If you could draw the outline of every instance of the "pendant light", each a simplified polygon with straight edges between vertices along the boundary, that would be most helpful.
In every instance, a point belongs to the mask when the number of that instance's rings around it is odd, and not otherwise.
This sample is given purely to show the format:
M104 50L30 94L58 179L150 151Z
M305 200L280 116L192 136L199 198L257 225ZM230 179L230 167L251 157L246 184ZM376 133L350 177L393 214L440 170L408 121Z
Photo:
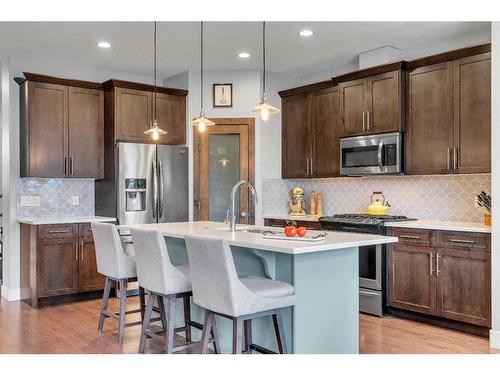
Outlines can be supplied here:
M156 106L157 77L157 24L155 20L154 25L154 87L152 104L153 108L153 118L152 125L149 129L144 132L144 134L151 135L153 140L158 140L160 135L168 134L167 132L159 128L157 119Z
M270 115L280 112L279 109L269 104L266 95L266 66L265 68L266 60L266 48L265 46L266 36L265 32L266 28L266 24L264 20L263 25L262 41L263 43L263 63L262 70L263 90L261 99L260 104L250 111L256 114L260 113L260 117L263 122L267 121Z
M193 119L192 124L198 127L198 132L204 132L207 126L211 126L215 125L215 123L206 118L203 108L203 50L203 20L200 25L200 57L201 55L200 64L200 113L198 118Z

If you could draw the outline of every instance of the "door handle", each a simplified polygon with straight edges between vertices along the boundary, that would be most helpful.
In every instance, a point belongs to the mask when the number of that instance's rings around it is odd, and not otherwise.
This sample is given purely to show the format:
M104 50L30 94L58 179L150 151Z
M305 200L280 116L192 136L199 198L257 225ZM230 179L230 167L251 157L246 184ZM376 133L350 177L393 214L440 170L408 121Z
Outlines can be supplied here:
M412 239L417 240L421 238L420 236L404 235L399 235L399 238L410 239Z
M163 214L163 206L164 188L163 173L161 160L158 162L159 174L159 194L158 198L159 202L159 211L158 215L160 219L161 218Z
M429 269L430 275L433 275L433 253L429 253L429 258L430 256L429 263Z
M64 175L67 175L67 157L64 157Z
M309 158L306 158L306 175L309 176Z
M470 244L474 244L475 242L476 241L471 240L451 239L448 241L455 243Z
M436 276L439 276L440 269L439 268L439 260L441 256L439 255L441 254L436 254Z
M157 217L158 194L158 187L156 162L154 160L152 164L153 174L153 218L156 219Z
M78 258L78 241L76 241L75 246L75 259L77 262Z
M69 159L69 174L72 175L73 175L73 159L71 156Z
M370 130L370 112L368 109L366 112L366 116L367 120L366 122L367 126L367 130Z
M381 141L380 142L378 146L377 157L378 165L382 173L383 170L383 167L382 154L384 143L385 142Z
M80 243L80 260L83 260L84 258L84 244L82 240Z
M367 130L365 128L365 111L363 111L362 114L362 121L363 131Z
M310 158L310 175L312 176L314 175L313 170L313 160L314 159Z
M458 170L458 162L459 152L459 148L457 147L458 148L454 148L454 169L455 171Z
M451 159L451 156L450 155L452 151L452 148L448 148L447 151L447 171L450 171L451 169L450 163Z

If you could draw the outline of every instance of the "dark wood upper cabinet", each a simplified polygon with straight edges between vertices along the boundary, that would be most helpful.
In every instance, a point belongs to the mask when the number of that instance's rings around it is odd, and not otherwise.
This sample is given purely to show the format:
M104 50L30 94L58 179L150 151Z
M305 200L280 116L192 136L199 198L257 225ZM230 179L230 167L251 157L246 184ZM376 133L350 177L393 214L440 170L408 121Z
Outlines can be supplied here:
M104 171L103 165L104 139L104 94L102 90L97 90L73 87L69 87L69 134L68 139L69 171L70 177L89 178L102 178Z
M151 137L143 133L150 128L152 119L151 111L152 107L152 94L151 92L122 88L115 88L115 114L116 118L115 131L115 136L117 141L123 141L148 142Z
M312 151L311 144L311 132L312 128L311 123L311 96L308 92L283 98L282 103L282 178L296 178L309 177L310 161Z
M402 70L395 70L363 78L339 83L341 110L341 116L343 124L343 136L352 136L402 131L404 128L404 119L403 115L404 101L404 75Z
M159 127L168 133L160 136L159 141L154 141L151 136L143 133L151 127L154 115L153 110L154 87L149 85L131 82L115 80L110 80L103 83L106 93L105 103L106 117L106 130L109 134L108 138L115 143L119 141L130 142L168 144L186 144L186 101L187 91L183 90L160 87L156 87L156 114Z
M478 173L491 171L491 57L489 53L463 58L455 62L453 69L454 81L454 115L453 119L454 127L454 142L456 149L456 167L458 173Z
M314 132L314 143L313 147L314 153L312 160L311 172L314 177L332 177L340 175L340 163L339 140L341 133L340 108L339 92L338 87L334 87L315 91L313 94Z
M21 80L20 99L21 120L20 141L21 177L61 178L66 177L95 178L103 178L104 133L103 122L104 110L103 91L99 89L100 85L91 82L73 81L25 73L26 79ZM71 86L70 83L83 86Z
M66 177L67 171L68 101L68 87L62 85L28 81L23 84L21 94L21 177Z
M432 174L447 173L451 170L452 152L452 118L451 114L452 102L452 92L451 71L447 62L423 67L410 72L408 87L408 108L405 144L405 173L410 174Z
M472 173L486 173L491 171L491 91L491 74L490 53L471 56L414 69L409 74L409 80L406 146L406 166L405 170L407 174Z

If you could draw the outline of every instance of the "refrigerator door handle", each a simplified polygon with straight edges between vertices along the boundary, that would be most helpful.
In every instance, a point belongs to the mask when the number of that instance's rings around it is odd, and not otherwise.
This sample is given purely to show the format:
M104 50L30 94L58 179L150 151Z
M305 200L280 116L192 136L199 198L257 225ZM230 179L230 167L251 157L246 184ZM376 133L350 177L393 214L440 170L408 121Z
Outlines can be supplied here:
M160 219L163 215L163 210L164 204L163 206L164 192L164 178L163 173L162 162L158 160L159 178L159 193L158 197L159 203L159 209L158 216Z
M153 218L157 220L158 195L158 181L157 170L157 166L155 161L154 160L152 164L153 174Z

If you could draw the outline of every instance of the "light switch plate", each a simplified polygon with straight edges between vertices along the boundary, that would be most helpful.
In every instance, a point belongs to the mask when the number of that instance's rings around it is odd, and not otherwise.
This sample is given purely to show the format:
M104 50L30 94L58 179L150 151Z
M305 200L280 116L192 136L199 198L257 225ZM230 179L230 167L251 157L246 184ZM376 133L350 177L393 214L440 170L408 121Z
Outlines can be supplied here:
M40 206L40 197L38 196L21 196L21 206L24 207L36 207Z
M79 196L71 196L71 204L74 205L79 205Z

